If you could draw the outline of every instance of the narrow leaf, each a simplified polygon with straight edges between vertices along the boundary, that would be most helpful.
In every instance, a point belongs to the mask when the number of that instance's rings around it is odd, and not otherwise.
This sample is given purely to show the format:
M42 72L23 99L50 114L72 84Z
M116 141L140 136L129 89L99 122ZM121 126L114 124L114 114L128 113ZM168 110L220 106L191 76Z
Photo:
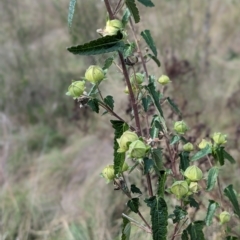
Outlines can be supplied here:
M108 95L108 97L107 95L104 99L104 101L113 111L114 106L114 102L113 97Z
M72 25L72 22L75 10L76 0L70 0L69 4L68 19L68 25L70 29Z
M123 26L124 28L127 24L131 15L131 13L128 8L126 8L123 14L122 21Z
M154 7L155 6L151 0L137 0L145 6L148 7Z
M154 164L153 160L146 157L145 156L143 160L144 162L144 174L146 174L153 168Z
M157 65L159 68L161 65L161 63L157 57L151 54L147 54L147 56L151 58Z
M199 208L199 204L194 198L190 196L189 199L188 197L190 207L193 207L197 209Z
M150 96L145 96L147 97L143 97L142 100L142 104L145 112L147 112L149 108L149 107L152 103L151 98Z
M180 170L185 171L189 166L190 165L189 152L183 151L179 154L180 159L180 163L179 168Z
M171 137L170 144L170 145L174 145L176 143L180 141L181 137L178 135L174 135Z
M150 30L146 29L148 30L145 30L141 32L141 36L142 36L149 47L153 53L156 58L157 56L157 50L155 44L151 35Z
M206 156L211 153L212 153L212 151L210 145L207 145L206 147L195 154L191 159L191 161L196 161Z
M217 160L220 164L222 167L224 164L224 147L222 146L218 146L218 147L214 149L212 154L215 160Z
M211 191L214 187L217 180L218 175L219 171L219 168L217 167L212 167L209 171L208 173L207 186L206 190L209 191Z
M134 52L136 48L136 44L133 42L129 44L125 44L123 52L124 58L126 58L133 55Z
M132 15L134 19L135 23L141 22L140 21L140 17L138 9L136 5L135 0L125 0L125 3Z
M181 116L181 113L177 105L176 104L171 98L167 97L167 100L169 104L175 113L176 113Z
M223 149L224 157L224 158L228 160L229 162L233 164L236 163L235 159L227 152L224 150Z
M182 240L189 240L187 230L185 229L182 234L181 239Z
M74 46L67 48L68 51L74 54L81 55L94 55L112 52L117 51L122 51L124 47L124 42L122 41L123 37L123 35L120 31L116 34L118 35L108 36L102 37L96 40L86 43L82 45Z
M139 198L133 198L127 202L127 205L131 210L132 211L136 213L138 213L139 203Z
M141 190L137 187L136 186L135 184L131 184L131 192L134 193L142 194Z
M224 189L224 194L227 196L231 203L232 203L235 214L240 218L240 209L236 194L235 193L235 189L234 191L233 186L232 184L230 185Z
M88 103L87 104L94 112L99 113L99 104L97 99L89 99Z
M114 58L115 57L110 57L106 59L104 63L104 65L102 69L104 70L108 70L111 65L112 65Z
M166 171L162 170L158 173L160 173L159 176L158 181L157 192L157 196L163 198L164 198L165 188L165 184L167 176Z
M152 156L152 158L155 164L158 169L158 170L162 170L163 168L162 152L161 148L154 148L151 150Z
M206 225L209 226L212 224L212 220L214 216L216 210L219 206L220 205L216 202L212 200L209 200L209 206L208 204L207 214L205 220Z
M125 160L125 153L118 153L117 151L119 147L117 140L119 138L122 136L123 132L124 132L129 129L128 128L127 124L121 121L115 120L111 120L112 126L113 127L115 131L114 135L114 171L115 175L119 174L121 172L123 164Z
M190 235L190 239L193 240L205 240L205 238L203 232L203 227L205 226L205 222L203 221L196 221L194 222L189 224L189 226L187 228L188 234Z
M156 198L156 196L154 196L148 199L145 199L145 201L150 208L151 209L150 211L152 226L153 240L167 240L167 232L168 218L168 214L167 205L164 199L162 198Z
M122 229L122 233L121 240L128 240L130 239L131 227L131 223L127 218L123 217L122 218L123 222Z

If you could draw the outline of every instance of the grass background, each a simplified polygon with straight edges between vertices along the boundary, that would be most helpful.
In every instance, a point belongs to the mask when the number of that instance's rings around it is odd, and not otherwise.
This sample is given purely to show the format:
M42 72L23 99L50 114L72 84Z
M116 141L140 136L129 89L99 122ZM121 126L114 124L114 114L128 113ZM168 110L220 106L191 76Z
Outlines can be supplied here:
M0 239L13 240L17 239L24 240L44 239L53 240L107 240L118 239L122 211L126 211L126 198L119 192L111 191L114 186L105 184L104 180L99 178L99 174L104 166L112 162L112 144L113 132L109 125L110 116L97 116L87 109L80 109L65 93L72 79L79 79L90 64L101 64L102 57L88 57L74 56L66 51L66 47L74 44L83 43L97 37L96 29L103 27L106 14L103 1L87 0L79 0L74 18L73 29L69 31L67 24L68 0L37 1L23 0L1 0L0 5L0 87L0 235ZM239 193L240 185L238 180L240 156L239 152L240 124L240 2L236 0L163 0L155 2L156 8L140 8L142 20L136 27L139 32L147 28L152 31L162 64L161 68L150 65L151 72L157 76L166 73L171 77L172 83L168 90L183 111L186 120L191 128L191 134L203 137L215 131L220 131L228 134L228 149L236 159L237 165L227 165L226 170L221 173L223 187L232 182ZM116 95L115 104L120 115L125 115L128 103L123 92L125 87L118 75L117 69L113 67L109 72L108 79L102 86L104 94ZM219 226L216 222L213 226L217 231L205 232L210 239L218 239ZM133 239L149 239L145 234L133 228ZM141 42L142 49L146 46Z

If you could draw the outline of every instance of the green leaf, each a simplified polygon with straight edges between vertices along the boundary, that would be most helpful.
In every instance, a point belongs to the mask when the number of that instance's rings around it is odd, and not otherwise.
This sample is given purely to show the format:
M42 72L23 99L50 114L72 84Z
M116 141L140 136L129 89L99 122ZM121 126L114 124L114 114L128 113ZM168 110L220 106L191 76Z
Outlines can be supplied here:
M161 65L161 63L157 57L151 54L147 54L147 56L151 58L157 65L159 68Z
M133 42L129 44L125 44L123 52L124 58L126 58L133 55L134 52L136 48L136 44Z
M124 47L124 42L122 41L123 37L123 35L119 30L117 34L112 36L108 36L102 37L96 40L91 41L82 45L74 46L67 48L68 51L74 54L81 55L94 55L112 52L117 51L123 51Z
M215 147L212 153L213 156L215 160L217 160L220 164L222 167L224 164L224 147L222 146L218 146L216 149Z
M122 229L122 233L121 240L128 240L130 239L131 227L131 223L127 218L123 217L122 218L123 222Z
M213 167L209 170L208 174L207 185L206 189L207 191L211 191L214 187L217 180L218 175L219 171L219 168L217 167Z
M181 239L182 240L189 240L187 230L185 229L182 234Z
M148 30L145 30L141 32L141 36L142 36L149 47L153 53L156 58L157 56L157 50L155 44L151 35L150 30L146 29Z
M180 163L179 168L180 170L185 171L189 166L190 165L189 152L183 151L179 154L180 159Z
M106 59L104 63L104 65L102 69L104 70L108 70L111 65L112 65L114 58L115 57L110 57Z
M131 184L131 192L134 193L142 194L141 190L137 187L136 186L135 184Z
M212 224L212 220L214 216L216 210L219 206L220 205L216 202L212 200L209 200L209 206L208 204L207 214L205 220L206 225L209 226Z
M147 112L149 108L149 107L152 103L151 98L150 96L145 96L147 97L143 97L142 100L142 104L145 112Z
M114 174L116 175L120 173L121 173L123 164L125 160L125 153L118 153L117 151L119 147L117 140L117 139L121 137L124 131L125 132L129 128L127 124L121 121L115 120L111 120L112 126L115 130L114 143Z
M205 225L205 222L203 221L196 221L194 222L189 224L186 230L187 230L188 234L190 235L190 239L193 240L205 240L204 234L203 233L203 229Z
M153 240L167 240L167 232L168 218L168 214L167 205L164 199L160 197L161 198L156 198L156 196L154 196L148 199L145 199L145 201L150 208L151 209L150 211L152 226Z
M68 25L70 29L72 25L72 22L75 10L76 0L70 0L69 4L68 19Z
M206 156L207 156L207 155L212 153L211 147L212 146L208 145L203 149L202 149L193 156L192 155L191 161L196 161Z
M125 0L125 3L129 10L133 16L135 23L141 22L140 21L140 17L138 9L136 5L135 0Z
M226 240L239 240L239 238L234 236L228 236L227 235Z
M165 188L165 184L167 176L166 171L164 170L159 171L160 174L159 175L158 181L157 192L157 196L163 198L164 198Z
M170 144L170 145L174 145L176 143L180 141L181 137L178 135L174 135L171 137Z
M145 6L148 7L154 7L155 6L151 0L137 0Z
M131 13L128 8L126 8L123 14L122 20L122 24L124 28L127 24L131 15Z
M233 206L234 212L240 219L240 209L236 194L235 193L235 189L234 191L233 186L232 184L230 185L224 189L224 193L228 198Z
M131 210L132 211L136 213L138 213L139 203L139 198L133 198L127 202L127 205Z
M94 112L99 113L99 104L98 100L94 98L95 99L89 99L89 102L88 100L87 104Z
M152 158L155 164L158 169L158 170L162 170L163 168L162 152L161 148L152 148L151 152Z
M167 97L167 100L169 104L173 110L174 111L176 111L174 112L181 116L181 113L177 105L176 104L171 98Z
M173 214L169 215L170 216L168 217L173 219L173 223L175 224L175 223L179 222L186 217L188 213L187 212L187 211L183 209L183 208L179 206L175 206L175 208L173 212Z
M114 102L113 97L108 95L108 97L107 95L104 99L104 101L113 111L114 106Z
M193 207L198 209L199 208L199 204L194 198L190 196L188 199L190 207Z
M145 156L143 160L144 162L144 174L146 174L153 168L154 164L153 160L146 157Z
M226 159L231 163L233 164L236 163L235 159L227 152L224 150L223 151L224 155L224 159Z

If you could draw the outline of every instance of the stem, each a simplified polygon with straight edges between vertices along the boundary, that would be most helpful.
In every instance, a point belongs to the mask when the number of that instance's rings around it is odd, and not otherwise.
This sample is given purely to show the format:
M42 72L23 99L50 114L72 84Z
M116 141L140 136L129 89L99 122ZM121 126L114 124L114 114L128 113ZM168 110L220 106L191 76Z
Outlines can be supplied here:
M140 217L142 219L149 229L151 229L150 225L148 224L140 212L138 210L138 214Z
M114 17L116 15L119 9L120 3L121 5L122 0L119 0L113 13Z

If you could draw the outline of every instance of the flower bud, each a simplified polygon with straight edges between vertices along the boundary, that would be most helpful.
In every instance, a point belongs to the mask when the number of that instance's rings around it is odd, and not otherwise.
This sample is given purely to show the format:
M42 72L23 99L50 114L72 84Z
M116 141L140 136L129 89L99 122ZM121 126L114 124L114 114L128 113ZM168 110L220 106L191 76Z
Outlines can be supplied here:
M190 166L185 170L184 175L185 177L194 182L201 180L203 176L203 174L201 170L201 169L194 165Z
M124 93L129 94L129 91L128 86L126 86L124 92ZM132 88L133 93L136 93L137 91L137 90L133 85Z
M229 222L231 218L231 215L226 211L222 212L219 216L221 225L222 224Z
M128 149L129 143L131 143L137 140L138 138L137 134L133 132L129 131L125 131L119 139L117 139L117 141L119 145L119 149L116 151L121 152L126 152Z
M85 81L77 81L73 82L68 88L68 91L69 95L76 98L76 97L80 97L83 93L85 89Z
M197 182L191 182L189 185L189 191L192 193L197 193L199 189L199 187Z
M116 35L118 31L122 29L123 27L122 22L116 19L112 20L107 21L106 26L104 32L104 36L108 35L113 36L111 35Z
M204 149L208 144L211 148L212 145L211 142L205 140L205 139L201 139L203 140L199 143L199 146L198 144L199 149Z
M137 74L132 74L130 78L130 80L131 84L138 85L142 84L144 80L144 75L140 73L135 73Z
M189 142L184 145L183 146L183 150L189 152L193 151L194 149L193 144Z
M113 165L109 165L105 167L102 172L102 176L108 181L110 181L114 179L115 177L114 171L114 167Z
M143 158L145 155L148 148L146 146L141 140L137 140L133 142L129 145L129 156L132 158Z
M188 129L188 128L185 122L183 121L178 121L174 123L174 130L179 134L184 134Z
M221 144L225 144L227 142L226 139L227 135L221 134L223 133L217 132L219 133L214 133L212 137L212 138L216 144L221 145Z
M179 199L180 199L185 196L187 195L189 188L188 190L188 185L186 181L176 181L176 183L175 181L171 187L171 192Z
M85 75L86 80L87 80L93 84L97 84L98 82L102 81L104 77L104 73L101 67L100 67L96 65L92 65L86 70Z
M158 82L162 85L166 85L170 82L171 82L168 76L164 75L162 75L158 80Z
M122 172L124 172L128 170L129 168L128 164L124 161L124 163L122 167Z

